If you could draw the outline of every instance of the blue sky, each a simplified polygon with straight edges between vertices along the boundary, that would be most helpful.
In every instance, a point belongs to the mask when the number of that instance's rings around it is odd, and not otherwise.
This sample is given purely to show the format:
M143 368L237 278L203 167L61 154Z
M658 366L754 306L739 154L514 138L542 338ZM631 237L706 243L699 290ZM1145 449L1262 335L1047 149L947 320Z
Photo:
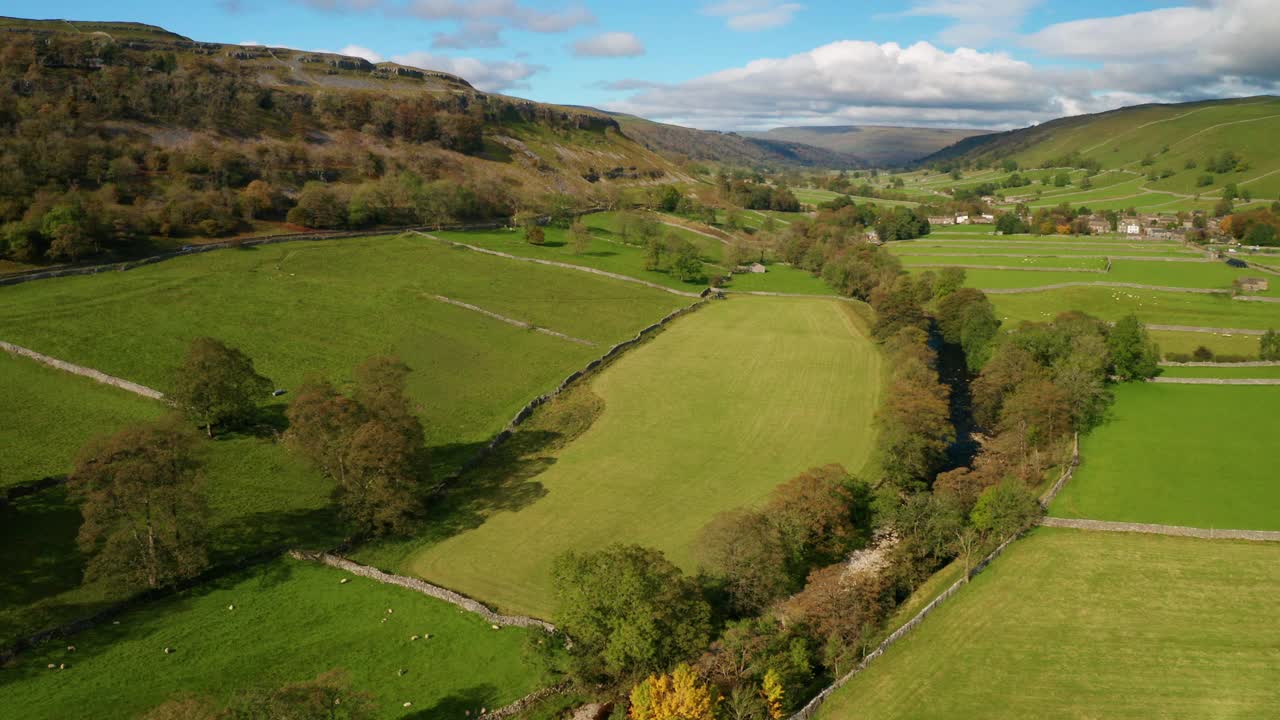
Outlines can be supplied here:
M550 102L593 105L706 128L760 128L786 124L887 124L1011 127L1060 116L1142 102L1275 92L1280 75L1280 3L1276 0L857 0L747 0L592 2L524 0L117 0L111 3L60 0L6 0L2 13L26 17L141 21L201 40L339 51L457 72L483 88Z

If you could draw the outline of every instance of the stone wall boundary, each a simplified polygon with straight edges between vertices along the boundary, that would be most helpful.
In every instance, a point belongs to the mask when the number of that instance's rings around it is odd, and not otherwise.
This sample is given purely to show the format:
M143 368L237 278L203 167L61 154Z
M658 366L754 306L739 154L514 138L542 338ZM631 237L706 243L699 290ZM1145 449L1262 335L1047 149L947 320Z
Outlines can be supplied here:
M1147 380L1147 382L1159 384L1204 385L1236 385L1269 386L1280 385L1280 378L1204 378L1182 377L1155 377Z
M531 323L502 315L468 303L437 294L434 298L444 303L470 310L519 328L530 330L589 347L593 347L597 344L591 341L575 337L547 328L538 326Z
M25 357L52 368L89 378L103 384L110 385L134 394L156 400L164 400L164 394L159 391L139 384L106 374L94 369L69 363L11 343L0 341L0 349L14 355Z
M1202 528L1168 525L1051 517L1043 517L1039 523L1044 527L1067 528L1089 531L1140 533L1187 537L1215 540L1225 539L1270 542L1280 542L1280 531Z
M420 579L391 574L330 553L289 550L288 555L297 560L315 562L339 569L381 583L402 587L454 605L464 610L480 616L492 625L537 628L549 633L556 632L555 625L532 617L503 615L495 612L483 604L454 591L432 584Z
M971 578L983 571L987 566L1005 552L1008 546L1024 534L1019 532L1004 541L978 563L974 567L968 574L955 582L931 601L914 616L882 641L875 650L869 653L853 668L835 681L807 703L803 708L790 716L787 720L812 720L824 702L832 695L869 666L872 662L922 623L925 619L969 582Z
M1255 361L1228 362L1210 361L1194 361L1184 362L1162 361L1158 364L1163 367L1200 367L1223 368L1256 367L1269 367L1280 366L1280 361L1270 361L1259 360Z
M557 684L537 690L506 706L478 716L476 720L499 720L516 715L524 711L536 703L548 698L568 691L573 685L572 681L566 680Z
M568 376L554 389L529 401L516 413L504 428L482 447L454 473L444 480L445 485L457 479L480 464L513 435L516 429L528 419L538 407L564 392L583 377L612 360L631 347L645 341L648 336L662 328L674 320L705 305L708 300L701 298L696 302L673 311L658 321L642 329L632 338L615 344L599 357Z
M1040 503L1046 510L1073 476L1076 468L1080 465L1079 440L1079 432L1073 434L1072 451L1070 459L1056 482L1040 499Z

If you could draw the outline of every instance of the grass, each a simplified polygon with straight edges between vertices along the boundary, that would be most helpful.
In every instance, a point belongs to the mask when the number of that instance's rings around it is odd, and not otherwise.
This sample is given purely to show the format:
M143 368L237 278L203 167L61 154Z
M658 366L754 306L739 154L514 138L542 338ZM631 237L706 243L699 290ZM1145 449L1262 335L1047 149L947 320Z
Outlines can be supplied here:
M809 272L795 267L775 263L768 265L765 273L747 273L735 274L726 289L742 291L760 291L833 296L837 294L825 281Z
M873 441L871 418L879 398L880 360L849 303L813 299L738 297L713 304L675 323L650 342L626 354L589 382L604 411L578 438L549 456L526 458L527 477L496 492L503 506L478 512L471 527L407 552L397 568L511 610L546 616L551 610L553 589L549 572L553 558L567 550L588 550L618 541L657 547L685 570L694 570L696 537L702 526L720 511L761 502L774 487L810 466L837 462L857 473L870 457ZM383 553L376 561L390 563L393 554Z
M1257 357L1260 350L1259 336L1250 335L1169 331L1148 330L1149 337L1158 344L1162 353L1193 353L1199 346L1204 346L1218 354L1242 355L1249 357Z
M0 397L4 397L4 411L0 413L0 490L13 485L65 473L70 470L76 451L94 436L137 422L156 418L163 413L163 406L156 402L118 389L41 365L33 361L0 352Z
M905 267L922 264L935 265L977 265L988 266L994 269L1017 269L1029 267L1053 269L1062 268L1073 268L1102 270L1106 267L1104 258L1039 257L1032 256L1020 257L985 256L980 254L966 255L962 257L951 255L934 255L898 254Z
M1223 295L1205 295L1104 287L1072 287L1020 294L990 296L999 317L1010 322L1048 320L1065 311L1076 310L1112 321L1134 312L1144 323L1206 327L1264 329L1280 327L1280 305L1273 303L1256 303L1237 301Z
M452 248L421 236L406 235L272 245L250 250L226 250L185 257L127 272L44 281L0 289L0 337L54 356L165 390L192 337L214 336L244 350L279 388L293 389L313 374L344 382L355 365L374 354L396 354L412 368L409 392L417 404L442 472L499 429L528 399L549 389L612 343L622 340L688 300L664 292L570 270L516 262ZM521 329L436 300L437 293L597 343L593 348Z
M1002 262L1003 267L988 269L966 269L966 286L983 288L1030 288L1068 282L1095 282L1131 283L1167 287L1231 290L1236 279L1250 276L1249 270L1230 267L1224 263L1203 263L1151 262L1139 260L1114 260L1110 271L1103 274L1040 271L1020 272L1016 264L1021 261L1016 258L989 258L984 261L975 255L975 259L938 257L932 260L939 263L977 264ZM1054 264L1061 259L1047 259L1043 265L1070 267L1070 260L1061 260L1061 265ZM1274 297L1280 294L1280 282L1275 287L1257 295Z
M1275 594L1280 591L1280 545L1040 528L1008 549L1004 556L823 704L819 719L1036 718L1244 718L1268 716L1280 698L1280 666L1274 662L1280 627L1271 621Z
M1280 366L1224 367L1208 367L1198 366L1180 367L1175 366L1163 368L1162 376L1169 377L1204 378L1254 378L1273 379L1280 378Z
M1276 484L1274 469L1258 449L1272 446L1276 411L1280 406L1280 386L1208 386L1131 384L1118 387L1111 420L1081 439L1082 466L1051 507L1052 514L1067 517L1219 528L1280 530L1280 517L1273 511L1280 501L1280 484Z
M515 627L494 631L481 618L409 590L381 584L326 567L284 559L136 609L119 618L119 625L105 624L67 639L77 648L69 653L59 641L23 655L0 678L4 701L0 717L28 720L79 717L92 706L94 718L133 718L178 693L204 694L223 704L238 691L310 679L335 667L348 671L353 690L372 693L379 705L378 717L415 718L458 717L509 703L547 682L545 671L524 655L529 632ZM48 663L69 663L65 671L46 669ZM410 641L410 635L429 633L431 639Z

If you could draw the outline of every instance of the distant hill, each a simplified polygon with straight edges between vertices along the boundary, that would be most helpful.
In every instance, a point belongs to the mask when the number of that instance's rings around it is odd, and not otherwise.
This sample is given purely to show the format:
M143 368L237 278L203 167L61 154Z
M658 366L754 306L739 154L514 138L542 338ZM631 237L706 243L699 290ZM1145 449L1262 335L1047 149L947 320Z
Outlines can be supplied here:
M1232 183L1256 197L1276 198L1280 191L1280 98L1272 96L1257 97L1176 104L1149 104L1093 114L1062 118L1024 129L964 139L919 161L925 165L953 162L969 165L992 165L1011 160L1023 168L1071 166L1134 172L1147 176L1146 189L1178 193L1210 193Z
M781 127L762 132L744 132L740 134L746 137L765 141L799 143L861 158L866 162L877 167L902 167L964 139L989 133L985 130L969 129L946 129L880 126L803 126L799 127Z
M750 137L745 134L702 130L660 123L621 113L610 113L619 123L625 134L653 151L683 155L691 159L754 167L816 167L838 169L853 169L871 166L869 162L858 155L788 140Z

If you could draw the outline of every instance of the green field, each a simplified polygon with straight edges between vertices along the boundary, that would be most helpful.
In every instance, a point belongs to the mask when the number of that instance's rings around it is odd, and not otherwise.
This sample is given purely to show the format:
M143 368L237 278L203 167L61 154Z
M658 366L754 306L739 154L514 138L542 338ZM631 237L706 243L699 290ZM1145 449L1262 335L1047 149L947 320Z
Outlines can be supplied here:
M603 400L603 412L586 431L521 484L504 490L507 495L532 497L515 509L489 512L478 526L413 552L400 561L400 569L509 609L546 616L551 610L550 564L565 549L586 550L617 541L655 546L688 571L694 569L694 540L699 529L717 512L762 501L772 488L808 467L837 461L856 473L869 460L874 439L870 421L880 393L879 359L850 303L824 300L732 297L679 320L651 342L632 351L590 381L590 389Z
M1145 323L1206 327L1259 329L1280 328L1280 304L1235 301L1224 295L1193 294L1105 287L1072 287L1031 293L990 295L998 316L1007 321L1045 321L1071 309L1113 321L1133 312Z
M1213 367L1193 366L1174 366L1163 368L1162 377L1210 378L1254 378L1271 379L1280 378L1280 366Z
M109 623L24 654L0 676L0 719L47 720L80 717L92 706L94 718L133 718L176 694L196 694L225 702L238 691L307 680L336 667L348 671L353 690L371 693L379 704L379 717L462 717L509 703L548 682L544 671L524 655L529 632L515 627L495 631L481 618L415 592L375 582L326 567L284 559L124 613L117 625ZM48 663L68 663L67 670L47 670ZM432 637L411 642L410 637L426 633Z
M1275 621L1275 597L1280 591L1280 545L1040 528L1008 549L1007 553L827 701L817 716L823 720L940 719L981 719L1184 718L1254 718L1270 716L1280 699L1279 626Z
M952 254L942 255L898 254L905 267L920 265L942 266L957 265L979 265L999 269L1017 269L1029 267L1050 269L1065 268L1091 269L1101 271L1105 269L1105 258L1039 257L1029 255L1020 258L1016 257L990 256L977 254L958 256ZM1086 274L1077 274L1083 279L1099 279Z
M1253 335L1148 330L1149 337L1158 344L1162 353L1181 353L1192 354L1199 346L1205 346L1215 353L1245 356L1256 359L1260 350L1259 336Z
M0 352L0 395L4 403L0 418L0 488L69 472L77 450L94 436L136 422L156 418L163 412L163 406L156 402L88 379L71 375L39 364L34 361Z
M354 366L373 354L396 354L411 367L410 395L417 403L439 463L446 465L494 433L530 398L549 389L588 360L689 300L664 292L571 270L522 263L454 248L420 236L402 236L292 243L188 256L127 272L59 279L0 288L0 338L165 391L191 337L210 334L246 351L279 388L292 389L314 373L343 382ZM435 299L438 294L597 343L588 347L515 327Z
M1050 509L1057 516L1215 528L1280 530L1280 516L1274 511L1280 502L1280 479L1259 449L1273 447L1276 414L1280 409L1280 386L1238 386L1129 384L1118 387L1110 420L1081 439L1082 465Z

